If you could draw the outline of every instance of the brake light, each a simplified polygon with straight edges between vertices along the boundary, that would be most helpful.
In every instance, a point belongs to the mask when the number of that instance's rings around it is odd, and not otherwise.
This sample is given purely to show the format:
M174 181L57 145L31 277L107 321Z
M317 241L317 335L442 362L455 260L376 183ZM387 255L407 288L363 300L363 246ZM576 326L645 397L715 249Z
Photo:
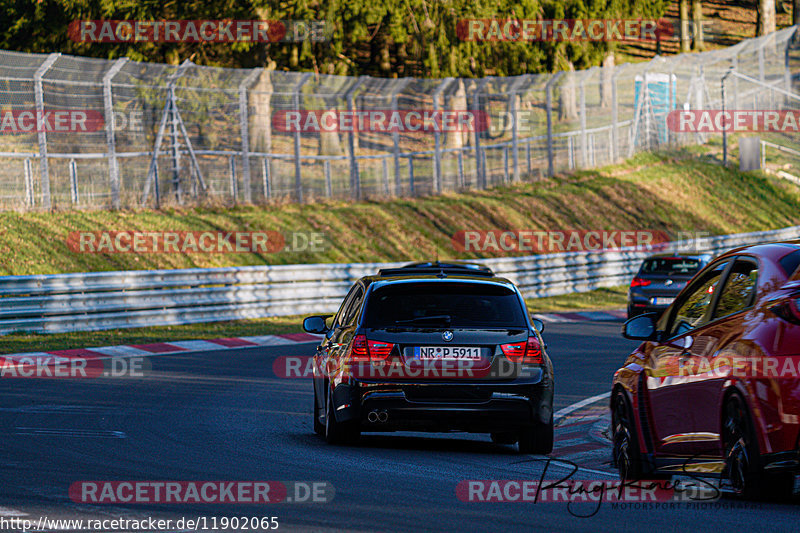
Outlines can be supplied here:
M387 359L393 349L394 345L393 343L389 343L369 340L368 343L368 347L370 359L374 361L382 361Z
M651 280L643 279L638 277L634 277L632 281L630 286L631 288L638 287L643 286L641 287L648 286L653 282Z
M536 337L530 336L526 342L521 342L505 344L500 346L503 353L509 360L515 363L534 364L542 364L543 362L541 347Z
M367 340L366 336L362 334L354 337L350 349L350 359L355 362L382 361L388 358L395 344L378 341Z
M369 356L368 343L365 335L358 335L353 338L350 350L350 355L352 361L359 362L364 362L369 361Z

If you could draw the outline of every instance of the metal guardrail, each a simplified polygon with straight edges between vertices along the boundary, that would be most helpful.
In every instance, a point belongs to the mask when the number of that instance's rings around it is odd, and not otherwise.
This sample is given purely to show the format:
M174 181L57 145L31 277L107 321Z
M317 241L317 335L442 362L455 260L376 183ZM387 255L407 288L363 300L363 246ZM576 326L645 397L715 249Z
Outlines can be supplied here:
M354 280L383 268L397 267L405 263L363 263L359 264L319 264L141 271L106 272L0 277L0 335L15 332L35 332L50 333L183 324L316 313L335 312ZM641 263L653 250L622 249L617 251L579 252L479 260L498 274L515 282L526 297L538 297L580 292L628 283ZM677 241L657 249L669 252L692 251L716 254L738 246L762 242L800 238L800 225L777 230L704 238L691 241Z

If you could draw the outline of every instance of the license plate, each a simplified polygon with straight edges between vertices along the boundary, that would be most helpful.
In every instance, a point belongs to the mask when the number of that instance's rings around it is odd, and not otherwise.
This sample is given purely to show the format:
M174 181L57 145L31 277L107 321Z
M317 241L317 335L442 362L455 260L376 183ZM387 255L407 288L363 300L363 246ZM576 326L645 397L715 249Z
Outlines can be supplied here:
M421 360L481 360L481 349L477 347L438 346L433 347L414 347L415 356Z
M675 299L674 297L657 297L653 298L653 304L656 305L669 305L673 303Z

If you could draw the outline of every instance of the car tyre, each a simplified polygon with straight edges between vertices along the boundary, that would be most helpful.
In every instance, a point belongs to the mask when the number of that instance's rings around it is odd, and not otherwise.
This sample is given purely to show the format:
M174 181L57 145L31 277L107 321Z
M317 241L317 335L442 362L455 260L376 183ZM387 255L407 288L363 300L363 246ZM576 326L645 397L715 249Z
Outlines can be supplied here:
M766 487L763 482L763 478L760 466L760 456L751 419L743 399L737 394L732 394L727 400L723 409L722 442L725 464L723 472L723 478L728 480L735 495L744 498L751 498L762 493Z
M325 437L325 426L320 420L318 404L318 397L317 395L316 386L314 386L313 423L313 427L315 434L321 437Z
M328 393L326 404L326 410L324 432L325 439L328 444L341 445L345 445L355 443L360 436L360 431L357 421L340 422L336 420L333 404L332 394Z
M642 459L639 447L634 421L629 403L623 392L619 391L614 394L612 405L612 440L613 444L612 453L613 465L617 467L621 480L637 480L642 478Z
M547 424L535 423L521 430L519 434L518 444L520 453L525 454L536 454L545 455L551 453L553 448L554 434L554 428L552 420Z

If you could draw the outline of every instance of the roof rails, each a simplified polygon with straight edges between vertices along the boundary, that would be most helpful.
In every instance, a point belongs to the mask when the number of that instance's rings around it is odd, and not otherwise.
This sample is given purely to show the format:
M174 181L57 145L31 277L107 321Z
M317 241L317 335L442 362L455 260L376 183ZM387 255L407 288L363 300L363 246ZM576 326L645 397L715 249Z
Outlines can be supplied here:
M460 262L446 263L437 261L435 262L426 262L412 263L399 268L380 269L377 276L386 277L408 276L427 275L436 275L442 277L449 275L463 275L489 277L494 277L494 274L490 268L476 263L464 263Z

